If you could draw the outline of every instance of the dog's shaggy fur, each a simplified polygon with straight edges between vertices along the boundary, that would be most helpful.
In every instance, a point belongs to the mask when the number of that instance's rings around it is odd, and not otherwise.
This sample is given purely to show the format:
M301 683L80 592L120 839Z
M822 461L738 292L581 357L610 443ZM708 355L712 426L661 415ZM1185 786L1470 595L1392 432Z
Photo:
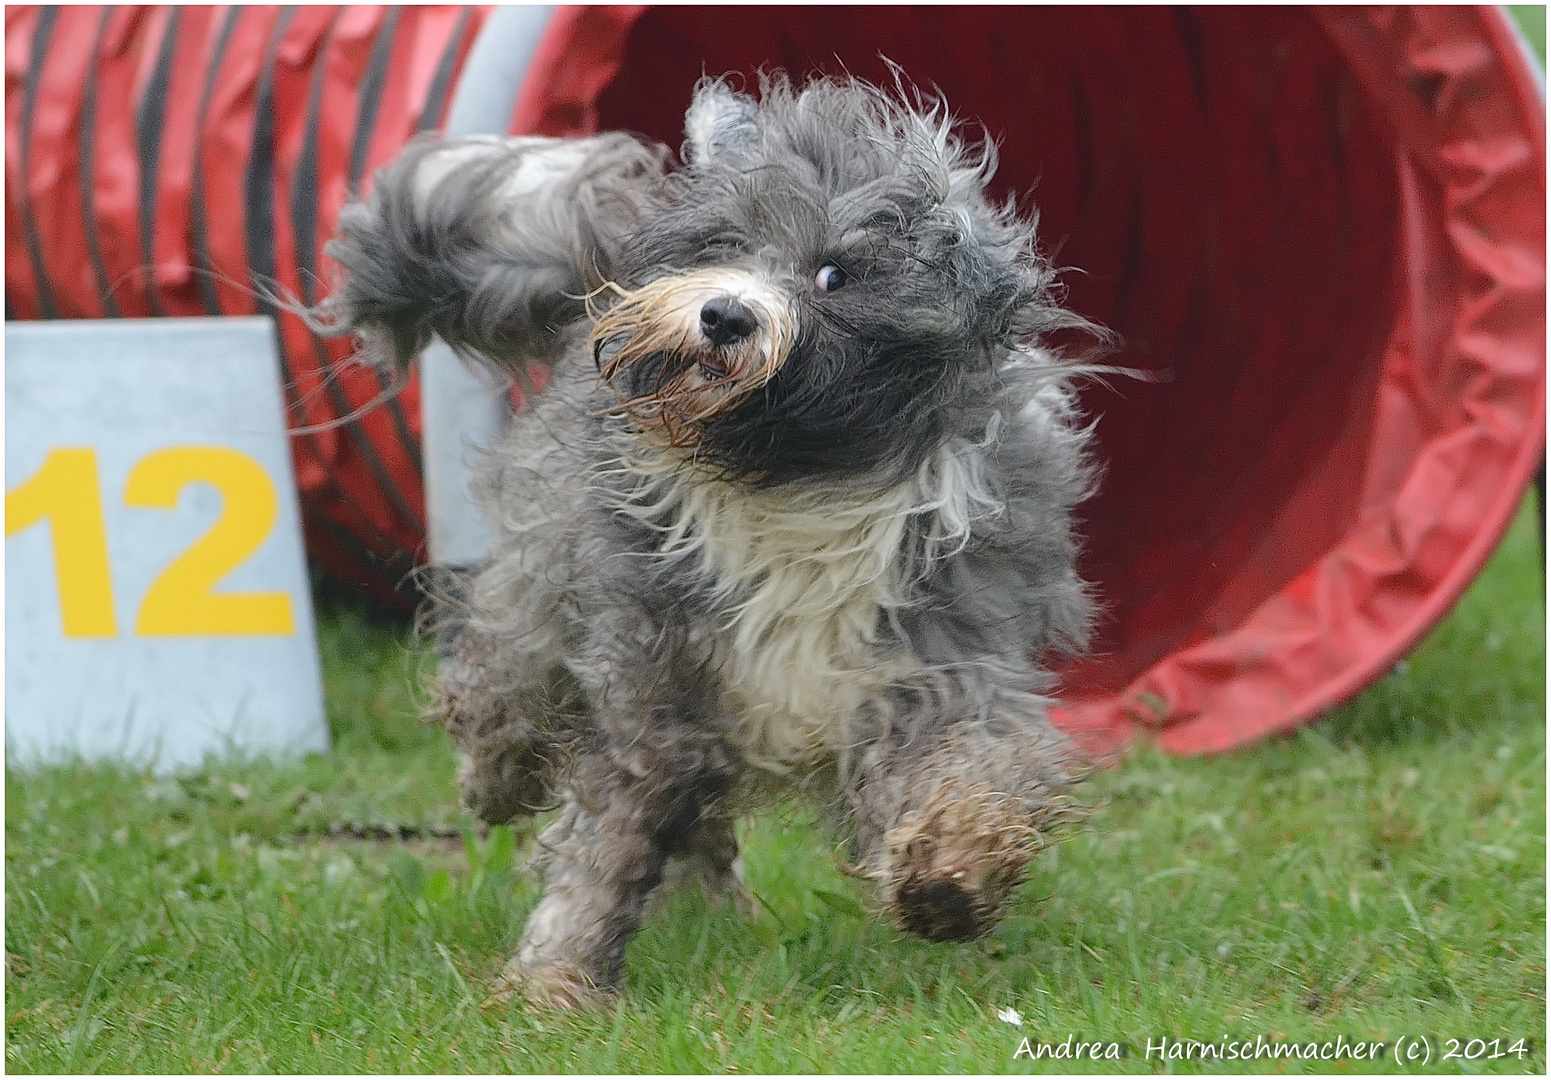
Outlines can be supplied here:
M1045 714L1051 680L1039 658L1082 646L1091 603L1076 573L1072 512L1093 482L1065 366L1039 344L1056 328L1094 329L1058 304L1052 268L1035 252L1033 224L985 198L995 149L962 140L941 105L843 78L796 86L766 77L757 100L710 79L696 89L680 168L663 149L624 135L416 142L377 176L371 199L346 209L332 252L349 276L321 314L390 360L406 364L433 336L520 379L535 358L553 366L549 385L492 454L480 494L502 536L484 566L450 583L442 603L438 713L460 749L466 805L490 823L559 806L539 841L546 885L507 974L535 1000L576 1005L610 992L649 896L669 872L700 878L714 894L740 895L734 817L782 784L817 793L852 844L853 872L874 882L880 907L902 928L935 940L975 937L993 926L1071 782L1072 754Z

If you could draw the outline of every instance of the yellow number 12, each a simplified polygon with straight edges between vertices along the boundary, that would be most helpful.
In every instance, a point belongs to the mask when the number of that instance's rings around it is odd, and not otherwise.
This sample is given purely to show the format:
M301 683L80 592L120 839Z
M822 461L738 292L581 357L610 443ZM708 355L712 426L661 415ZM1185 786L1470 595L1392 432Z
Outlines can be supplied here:
M295 628L290 595L283 591L215 592L213 587L261 546L278 517L278 499L268 475L257 461L229 446L184 446L158 450L140 461L129 474L124 493L126 506L175 509L182 488L194 481L211 483L223 497L222 513L210 530L172 562L150 586L135 620L137 636L252 635L291 635ZM50 523L63 629L67 637L113 637L116 632L107 544L95 451L85 446L53 449L36 475L6 495L6 536L48 519Z

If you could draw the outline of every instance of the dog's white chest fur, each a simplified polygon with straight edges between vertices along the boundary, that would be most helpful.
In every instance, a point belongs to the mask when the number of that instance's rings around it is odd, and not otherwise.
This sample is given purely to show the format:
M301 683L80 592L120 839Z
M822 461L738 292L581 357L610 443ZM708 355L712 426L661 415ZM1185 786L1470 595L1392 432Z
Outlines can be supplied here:
M903 603L899 555L910 504L906 491L897 488L863 500L827 504L811 495L751 495L724 489L695 494L691 512L703 527L703 562L727 600L717 633L715 656L726 699L740 717L732 737L748 761L776 770L838 752L852 740L848 725L865 699L881 691L905 665L906 657L880 648L878 629L882 613Z
M830 489L759 492L718 480L657 472L651 497L628 511L662 531L662 556L694 559L711 588L715 611L713 659L727 704L736 717L730 737L748 762L778 772L837 754L857 740L851 724L864 702L918 663L905 647L879 631L890 612L908 603L912 570L906 566L904 547L912 516L925 514L925 555L929 560L962 545L973 519L1002 509L982 488L981 445L956 441L935 454L912 481L865 495Z

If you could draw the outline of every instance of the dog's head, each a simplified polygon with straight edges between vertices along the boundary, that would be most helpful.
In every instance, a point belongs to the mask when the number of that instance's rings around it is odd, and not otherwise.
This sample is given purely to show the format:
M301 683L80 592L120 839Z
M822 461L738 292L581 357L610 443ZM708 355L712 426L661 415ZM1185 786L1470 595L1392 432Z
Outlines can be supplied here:
M853 79L819 79L797 88L780 75L763 77L758 95L739 93L725 80L704 80L693 94L681 167L668 168L666 151L617 133L579 140L519 139L418 140L377 175L370 199L347 208L331 251L349 276L320 312L333 331L356 331L381 354L406 362L436 333L458 349L516 373L585 339L602 378L617 396L616 408L648 441L750 481L772 483L818 475L907 473L940 442L954 410L995 386L994 372L1012 350L1059 326L1088 326L1056 302L1053 271L1035 250L1033 222L986 198L996 154L989 140L962 138L943 105L901 87L893 94Z
M819 474L906 470L938 443L947 407L963 400L967 386L984 385L1011 349L1052 329L1081 323L1055 301L1053 271L1035 250L1033 223L985 197L996 154L988 140L965 142L940 104L909 103L856 80L818 80L798 89L778 77L765 79L757 101L719 81L702 81L688 114L684 165L652 184L640 221L615 247L612 279L595 298L590 342L601 373L647 436L740 476L772 482Z

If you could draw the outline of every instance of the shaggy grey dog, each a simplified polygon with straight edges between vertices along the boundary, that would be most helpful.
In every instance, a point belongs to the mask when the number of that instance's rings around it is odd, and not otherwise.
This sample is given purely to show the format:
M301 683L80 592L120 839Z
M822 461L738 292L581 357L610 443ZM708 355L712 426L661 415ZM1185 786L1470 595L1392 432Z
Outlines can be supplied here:
M713 895L742 898L734 817L783 786L814 794L852 849L849 871L874 883L878 905L901 928L934 940L973 938L994 925L1071 783L1072 752L1046 716L1051 679L1039 658L1081 648L1092 605L1076 571L1072 511L1093 483L1065 364L1040 345L1055 328L1096 329L1058 304L1053 270L1035 251L1033 225L984 195L996 158L989 142L963 140L941 104L842 78L796 86L774 75L755 98L703 80L687 116L683 167L671 168L667 150L624 136L417 141L377 176L370 200L347 208L331 252L349 274L321 314L390 362L407 363L432 337L520 379L533 359L552 366L548 384L491 456L480 493L502 536L486 564L446 588L438 620L443 648L437 707L460 752L466 805L489 823L560 807L538 841L545 888L505 977L534 1000L568 1006L595 1000L618 986L626 946L664 875L698 878Z

